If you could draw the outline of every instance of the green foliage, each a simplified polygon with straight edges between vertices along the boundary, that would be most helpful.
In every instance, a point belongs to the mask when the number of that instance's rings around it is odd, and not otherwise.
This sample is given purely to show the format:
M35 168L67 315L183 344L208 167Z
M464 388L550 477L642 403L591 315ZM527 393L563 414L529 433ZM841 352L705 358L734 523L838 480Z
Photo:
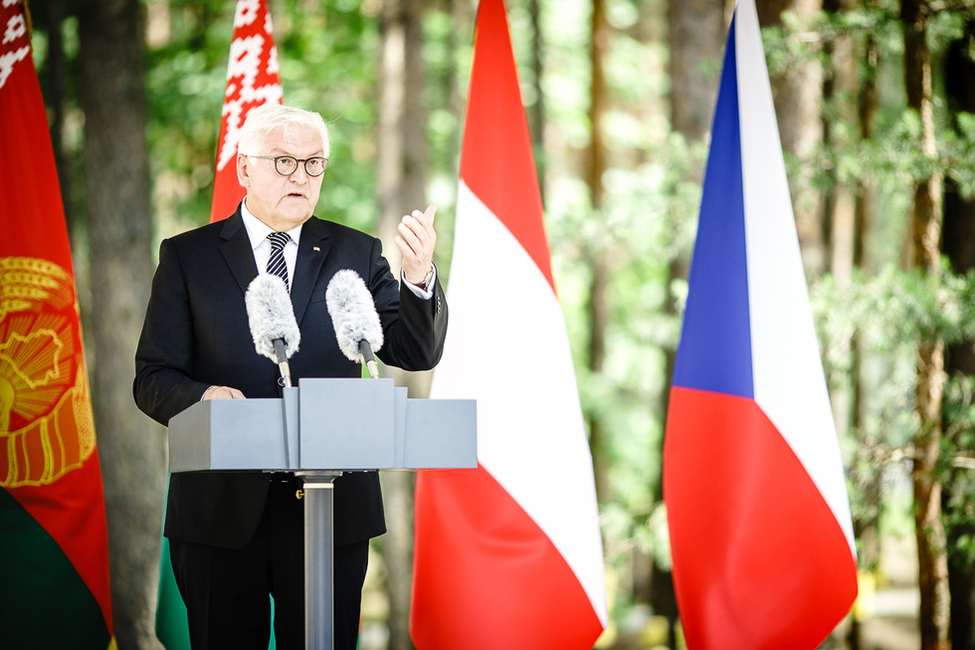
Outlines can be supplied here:
M942 446L942 474L945 486L944 514L949 544L948 552L952 561L968 571L975 569L975 398L975 376L957 376L950 378L946 385L944 413L947 424Z
M897 486L894 478L907 472L913 452L912 441L920 423L913 407L916 376L916 350L918 341L940 337L949 345L975 340L975 271L964 275L953 274L945 260L943 273L935 277L888 266L872 278L858 271L847 286L839 287L832 276L824 276L812 287L811 298L820 339L824 343L824 366L831 389L848 388L856 365L872 390L864 397L863 416L843 442L846 449L852 511L857 520L871 520L892 504L890 490ZM975 407L972 402L975 377L957 377L946 383L945 414L946 427L940 474L948 496L945 512L946 525L957 533L955 552L964 553L967 561L975 561L971 524L975 497L975 468L971 451L975 446ZM885 492L875 494L878 485Z
M153 182L153 208L165 236L209 221L214 166L226 75L227 58L232 31L233 7L225 3L212 2L207 5L173 2L170 7L170 37L159 45L147 47L145 72L148 115L147 139L150 151L150 171Z

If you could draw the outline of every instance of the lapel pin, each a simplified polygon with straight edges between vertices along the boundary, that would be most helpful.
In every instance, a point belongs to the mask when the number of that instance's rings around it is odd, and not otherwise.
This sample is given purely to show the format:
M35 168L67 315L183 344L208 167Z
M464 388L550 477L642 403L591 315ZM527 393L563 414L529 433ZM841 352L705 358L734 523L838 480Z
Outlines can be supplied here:
M320 248L316 246L312 248L314 249L313 250L317 252L320 252Z

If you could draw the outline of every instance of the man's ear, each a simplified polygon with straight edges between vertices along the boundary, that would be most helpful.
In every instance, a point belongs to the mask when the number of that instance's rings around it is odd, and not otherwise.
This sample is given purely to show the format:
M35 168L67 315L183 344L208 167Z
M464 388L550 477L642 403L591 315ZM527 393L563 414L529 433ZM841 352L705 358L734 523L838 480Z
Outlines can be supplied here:
M249 160L247 156L238 153L236 159L236 166L238 181L241 186L246 188L249 187Z

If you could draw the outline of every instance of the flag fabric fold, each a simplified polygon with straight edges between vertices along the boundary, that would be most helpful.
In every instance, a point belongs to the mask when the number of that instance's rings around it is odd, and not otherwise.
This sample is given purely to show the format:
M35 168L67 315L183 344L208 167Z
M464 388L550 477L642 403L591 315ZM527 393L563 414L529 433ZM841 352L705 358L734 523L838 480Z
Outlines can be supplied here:
M236 171L236 157L240 131L251 109L269 102L282 103L283 97L271 17L266 0L236 0L232 38L229 50L227 77L216 156L210 222L220 221L232 215L245 194L244 188L239 184ZM179 594L171 566L168 540L163 537L161 549L160 578L156 619L156 636L168 650L188 650L190 646L185 607ZM275 648L273 631L269 648Z
M704 184L697 238L691 262L688 297L674 371L665 440L663 477L678 605L688 648L816 648L848 612L857 593L855 547L845 480L808 297L754 0L742 0L736 9L728 39Z
M415 516L415 555L411 633L417 648L590 649L607 623L601 543L592 468L565 325L555 290L526 116L522 105L503 0L482 0L479 5L461 165L453 250L448 289L451 318L443 357L434 373L431 397L477 399L478 469L422 472L417 477Z
M0 394L0 577L0 630L5 647L62 647L102 649L114 647L105 505L84 356L70 246L44 104L33 59L25 10L20 0L7 0L0 5L0 155L6 164L0 179Z

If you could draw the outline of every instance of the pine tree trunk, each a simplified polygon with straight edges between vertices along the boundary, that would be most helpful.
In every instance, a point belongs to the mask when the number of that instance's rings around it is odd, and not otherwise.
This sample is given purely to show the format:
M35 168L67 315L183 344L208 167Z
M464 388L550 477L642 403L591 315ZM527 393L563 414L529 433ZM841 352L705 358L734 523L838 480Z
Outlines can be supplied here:
M975 269L975 201L962 197L955 182L949 178L945 183L944 227L943 240L944 251L956 273L965 273ZM948 561L951 643L954 650L975 650L975 576L963 560L949 555ZM975 64L967 51L975 37L975 21L968 20L963 36L952 44L947 53L944 66L945 91L952 115L962 112L975 114ZM949 376L975 376L975 354L972 339L949 346L946 362L946 371ZM949 548L955 548L962 537L975 535L975 521L965 526L957 525L947 533ZM945 488L944 502L948 502L950 483ZM946 429L952 428L953 422L945 422Z
M422 42L421 18L425 10L425 2L404 0L386 0L381 19L382 39L379 78L379 126L377 172L380 201L379 231L385 254L398 278L400 269L400 253L394 242L400 218L414 209L425 209L427 151L426 130L427 118L421 97L426 85L421 48L416 45ZM409 633L413 551L413 504L415 477L411 472L385 472L382 476L387 532L382 541L386 592L389 604L389 650L408 650L413 648ZM397 384L407 386L411 397L425 397L429 391L430 373L408 373L389 367L383 369L385 376L395 378Z
M812 158L823 139L821 104L823 89L822 67L814 58L791 66L786 77L772 77L771 82L777 118L783 150L795 156L801 163L799 174L790 178L790 188L803 260L808 279L819 277L828 267L828 253L825 242L824 207L819 193L811 183L814 166ZM758 0L756 4L761 27L782 26L781 14L787 10L794 12L800 20L812 19L822 8L822 0Z
M671 79L670 114L672 128L691 144L703 141L710 133L720 80L717 74L710 78L700 73L702 66L709 65L719 70L728 28L729 4L724 0L669 0L667 9L668 43L670 54L668 71ZM668 618L668 646L676 648L676 623L678 615L671 572L653 563L651 567L651 605L655 614ZM687 278L689 267L689 252L680 252L670 261L666 286L670 287L675 280ZM661 397L663 418L665 423L670 393L669 389L676 357L676 345L665 350L665 375L667 379L667 389ZM668 291L665 311L675 319L679 317L677 301L672 291ZM689 172L687 181L702 184L704 175L703 165ZM662 481L657 481L654 502L662 501ZM663 436L661 436L658 457L663 457Z
M882 496L882 468L877 468L871 450L871 444L864 429L864 396L867 389L863 369L866 352L862 337L859 332L855 332L851 344L851 372L852 400L850 406L850 426L857 433L858 453L869 453L865 464L873 468L863 487L867 503L877 508L870 508L871 515L854 518L854 533L859 545L858 563L861 568L872 572L879 565L880 555L879 515ZM864 71L857 96L856 115L861 141L868 141L872 136L872 127L878 104L876 75L878 54L876 43L872 36L867 36L862 57ZM856 191L853 244L853 266L868 274L871 270L871 261L868 256L866 242L869 230L869 220L872 213L875 188L870 180L861 180ZM848 637L851 650L859 650L862 646L860 635L860 622L854 617Z
M831 169L833 185L830 194L825 197L824 244L829 253L829 268L838 291L848 290L852 283L857 245L858 188L843 184ZM823 93L825 101L833 106L833 112L840 122L852 125L857 121L857 108L853 100L860 80L858 73L860 62L853 35L842 34L829 44L827 54L832 64L832 74L825 77ZM855 424L856 416L856 377L851 374L859 369L859 364L853 362L849 375L830 378L830 396L838 438L845 439ZM843 132L834 130L830 121L824 121L824 138L828 145L836 148L854 144L843 138ZM824 10L836 14L844 13L853 8L853 0L824 0ZM851 650L860 650L859 622L854 609L849 636ZM844 346L844 354L852 356L856 354L856 338L845 341L831 341L832 346ZM858 519L855 523L854 533L870 535L870 524ZM858 446L861 451L870 447Z
M914 438L914 463L912 473L914 492L914 510L919 566L921 646L925 650L945 650L949 648L949 596L945 531L941 514L942 489L936 471L939 458L942 433L941 413L944 381L944 342L939 336L928 336L919 342L915 395L919 426ZM926 0L904 0L900 6L905 33L905 81L909 108L919 113L922 129L921 149L927 156L936 156L931 59L926 40L926 28L931 10ZM913 267L935 277L940 271L940 247L942 180L940 173L915 183L912 216Z
M546 175L545 170L547 166L544 145L544 124L545 120L544 95L542 87L542 78L544 71L542 33L541 29L539 0L528 0L528 9L532 30L531 65L533 79L527 80L522 80L522 84L526 81L533 87L535 100L532 104L526 107L530 133L539 185L542 190L543 201L545 195Z
M607 95L603 69L603 57L609 46L610 27L606 19L604 0L592 0L592 11L590 41L590 58L591 78L589 115L591 138L586 154L585 180L589 189L592 208L597 213L601 209L603 200L602 176L606 168L604 139L601 126L606 110ZM589 320L588 361L589 369L595 376L602 372L605 359L605 333L609 318L607 291L611 276L610 261L605 247L598 244L589 250L591 274L587 309ZM598 501L603 502L608 496L608 466L604 428L598 414L588 414L589 432L589 444L593 461L594 479Z
M165 431L138 411L132 399L133 356L142 323L152 271L150 198L143 69L144 27L140 0L88 0L78 3L82 104L85 115L85 149L87 205L91 256L92 319L87 325L93 332L92 398L106 499L115 632L120 649L155 647L154 615L158 577L162 509L165 490Z

